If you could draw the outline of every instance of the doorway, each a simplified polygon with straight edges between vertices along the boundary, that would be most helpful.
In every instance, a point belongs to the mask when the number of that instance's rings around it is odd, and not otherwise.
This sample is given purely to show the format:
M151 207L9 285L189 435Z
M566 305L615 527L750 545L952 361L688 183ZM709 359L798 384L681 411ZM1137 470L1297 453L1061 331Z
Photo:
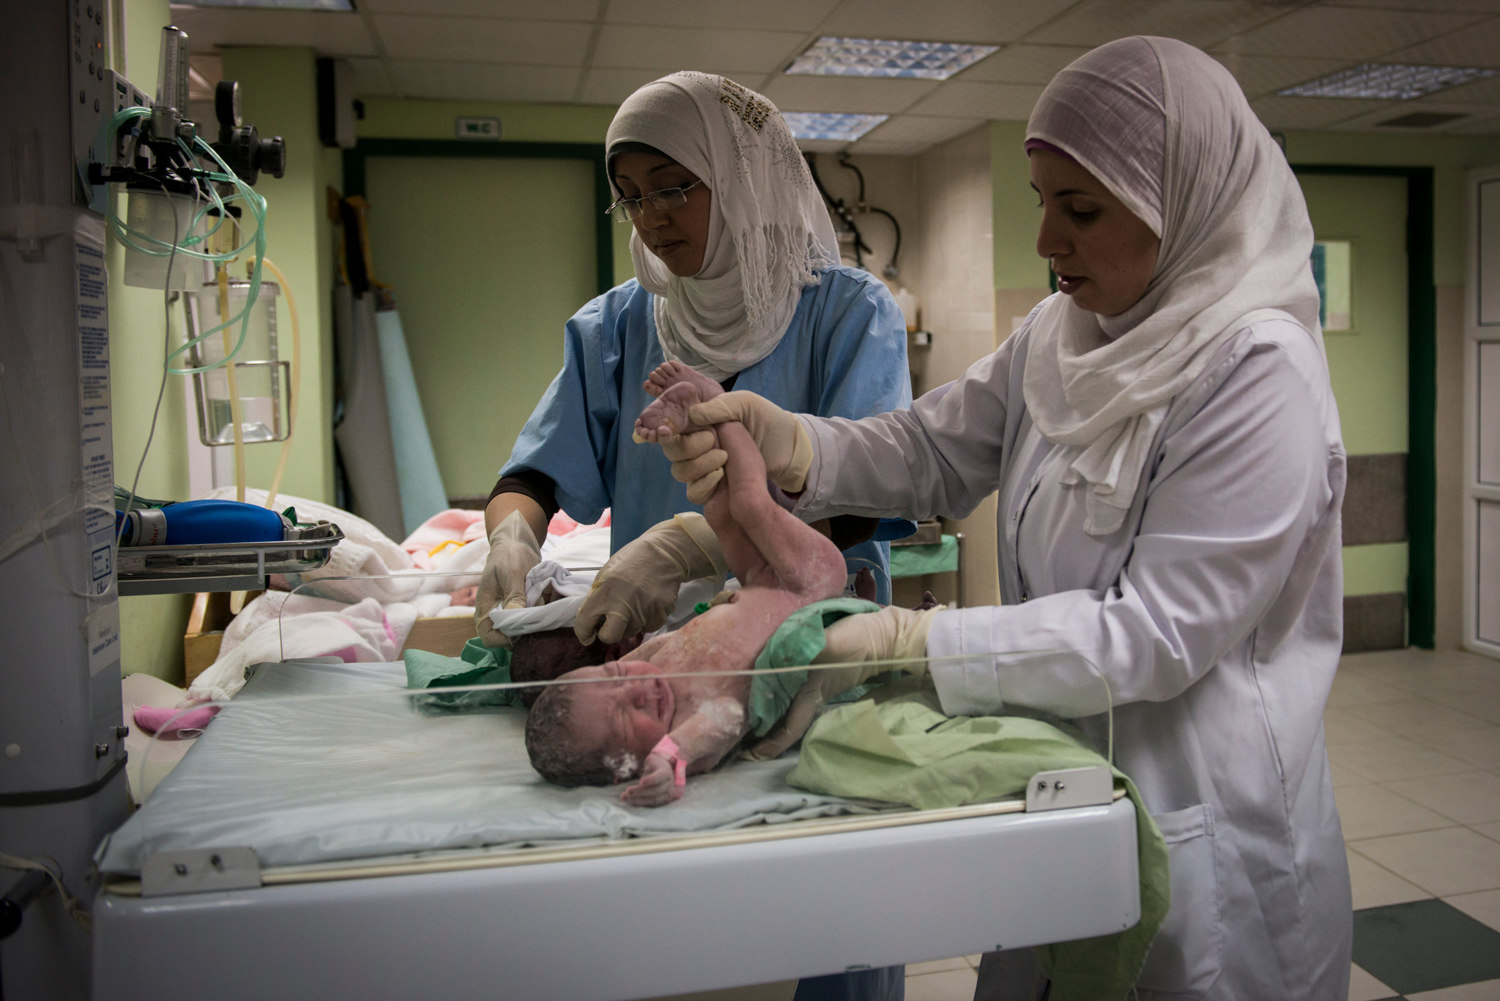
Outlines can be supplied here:
M1294 166L1305 195L1317 242L1314 263L1324 297L1324 338L1349 461L1349 484L1344 507L1345 652L1416 645L1430 647L1433 641L1434 336L1431 242L1431 170L1425 169L1318 166Z

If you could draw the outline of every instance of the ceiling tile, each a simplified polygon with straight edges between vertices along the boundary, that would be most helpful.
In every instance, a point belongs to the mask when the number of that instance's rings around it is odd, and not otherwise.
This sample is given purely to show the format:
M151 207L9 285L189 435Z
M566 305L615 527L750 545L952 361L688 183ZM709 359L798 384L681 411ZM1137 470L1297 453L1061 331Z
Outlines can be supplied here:
M1241 33L1214 47L1216 52L1363 60L1380 60L1395 50L1463 28L1480 20L1472 15L1322 7L1309 7L1294 11L1267 25Z
M1494 13L1496 9L1496 0L1323 0L1328 7L1379 8L1421 12L1449 12Z
M851 148L851 144L841 140L805 140L799 139L796 144L804 154L828 153L838 153L847 149Z
M939 117L912 115L894 116L867 134L866 139L878 142L919 142L925 145L934 145L984 125L985 119L970 117Z
M609 0L604 19L609 24L666 25L728 29L770 29L812 32L832 9L837 6L840 0L758 0L754 3L745 3L740 0Z
M1023 121L1028 118L1044 88L1034 84L972 83L954 81L944 85L906 110L911 115L966 116L981 119Z
M276 46L309 47L326 56L377 55L377 47L363 16L355 13L310 12L306 11L216 9L173 7L174 24L189 34L189 50L237 46Z
M1234 74L1264 120L1277 129L1351 128L1410 109L1459 105L1471 116L1439 130L1476 135L1500 135L1500 77L1403 103L1281 98L1274 91L1370 60L1500 68L1500 0L941 0L919 4L906 0L639 0L358 0L356 14L172 6L172 15L203 59L229 45L294 46L350 62L358 96L408 95L440 99L558 102L615 106L639 86L676 69L697 68L727 74L788 110L872 113L897 116L851 147L900 155L919 152L941 139L928 134L946 122L1025 118L1041 87L1061 68L1094 45L1127 34L1176 36L1206 48ZM790 76L780 72L815 37L826 34L1000 44L1003 48L946 82Z
M372 19L387 51L399 59L470 61L477 62L581 66L593 30L590 25L566 22L527 21L402 15L373 15Z
M1500 74L1491 77L1436 92L1414 101L1403 103L1414 105L1431 103L1444 103L1461 105L1492 104L1496 106L1496 111L1500 111Z
M944 0L934 3L913 3L909 0L846 0L817 27L819 34L862 38L905 39L931 41L958 41L993 44L1016 40L1054 17L1080 5L1079 0Z
M591 22L595 20L601 6L601 0L546 0L545 4L533 0L354 0L358 10L373 14L396 13L442 16L466 16L492 19L582 21Z
M1060 70L1077 58L1089 51L1089 47L1021 44L1008 45L965 70L954 79L965 82L1010 83L1027 83L1045 85Z
M1467 134L1500 136L1500 114L1495 114L1488 117L1483 117L1473 120L1456 123L1451 130L1454 134Z
M361 96L389 96L396 93L388 60L361 57L346 59L353 72L355 93Z
M848 149L852 154L863 155L911 156L919 154L929 149L928 144L921 142L885 142L864 138Z
M1271 96L1251 101L1251 108L1270 130L1301 130L1326 128L1361 114L1388 106L1388 102L1351 99L1280 97Z
M1280 90L1349 68L1351 64L1346 60L1337 60L1256 56L1233 53L1216 53L1215 58L1228 68L1249 98L1275 94Z
M747 72L771 73L782 69L803 47L807 40L805 33L752 30L738 30L731 32L713 32L676 27L643 27L610 24L601 29L594 57L594 65L615 68L659 68L667 72L686 69L695 69L732 75Z
M638 88L659 78L665 74L657 70L641 69L620 69L593 67L585 73L579 99L584 104L619 105Z
M1494 18L1467 26L1461 30L1418 44L1399 49L1391 54L1390 61L1406 63L1500 68L1500 18Z
M1489 117L1490 112L1474 105L1451 104L1424 100L1401 102L1353 117L1334 126L1339 130L1358 130L1407 135L1452 132L1460 124L1469 124ZM1451 122L1425 127L1385 126L1381 123L1410 114L1423 112L1456 114L1463 116Z
M821 77L779 74L768 83L762 92L779 108L788 111L821 111L884 114L895 114L903 111L939 86L936 81L909 79L886 79L843 77Z
M489 63L407 60L393 61L394 82L400 96L420 99L558 103L571 102L577 89L580 72L574 67L524 66L503 66Z
M1228 36L1274 19L1285 12L1285 6L1228 0L1090 0L1069 11L1067 15L1028 36L1025 41L1092 47L1123 36L1142 34L1172 37L1203 47L1211 46Z

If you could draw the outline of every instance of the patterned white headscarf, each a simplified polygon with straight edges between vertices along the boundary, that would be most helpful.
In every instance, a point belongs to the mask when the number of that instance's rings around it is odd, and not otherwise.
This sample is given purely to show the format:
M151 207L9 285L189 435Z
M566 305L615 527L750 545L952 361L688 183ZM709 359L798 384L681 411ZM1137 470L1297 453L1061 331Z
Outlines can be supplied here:
M820 271L839 263L837 243L831 220L792 135L779 111L766 98L719 75L680 71L640 88L621 105L607 133L606 150L612 152L621 144L640 143L660 151L704 181L714 199L703 269L693 278L676 277L632 232L630 247L638 282L655 295L655 320L663 353L721 381L769 355L786 332L804 287L818 283Z
M1094 535L1117 532L1133 500L1151 445L1171 400L1193 382L1225 338L1274 310L1289 314L1321 343L1318 294L1310 266L1313 233L1300 188L1281 150L1251 110L1232 74L1206 54L1182 41L1134 36L1099 46L1060 71L1045 89L1028 122L1027 141L1040 139L1073 157L1161 238L1155 275L1141 301L1112 318L1088 312L1060 294L1047 301L1033 323L1024 384L1025 402L1041 435L1071 448L1065 481L1088 489L1085 530Z

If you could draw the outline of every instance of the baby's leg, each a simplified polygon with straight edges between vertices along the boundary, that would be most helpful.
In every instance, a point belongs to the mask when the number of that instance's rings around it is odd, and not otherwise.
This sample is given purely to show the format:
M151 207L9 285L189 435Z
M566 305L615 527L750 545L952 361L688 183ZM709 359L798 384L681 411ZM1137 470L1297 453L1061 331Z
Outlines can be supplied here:
M782 587L812 601L841 594L847 574L843 556L829 539L775 503L768 490L764 461L750 433L737 421L718 425L719 443L728 455L724 480L705 506L705 515L718 536L728 564L743 583ZM731 555L739 555L748 572L757 571L754 581L741 574ZM727 538L734 537L745 553L732 554ZM772 580L760 577L767 572Z
M739 476L741 480L758 475L759 491L767 503L771 503L765 485L764 465L751 439L749 445L751 458L737 462L732 456L726 464L724 477L704 504L704 514L719 541L727 565L742 584L767 583L768 564L754 543L745 535L731 510L729 487L732 477ZM636 423L634 436L637 441L658 441L689 426L688 409L701 400L699 388L690 382L680 382L659 390L657 399L643 411ZM748 439L748 433L737 423L718 424L713 428L719 447L724 447L726 431L732 428ZM759 466L759 474L747 465L747 460Z
M776 504L767 490L765 464L752 437L738 421L716 425L719 444L728 454L724 479L705 504L704 513L719 540L729 568L742 583L779 586L814 599L841 593L845 577L844 559L829 540ZM687 414L692 404L722 394L721 385L679 362L667 362L652 372L645 389L658 398L642 412L635 429L636 439L658 441L664 433L680 433L693 426Z

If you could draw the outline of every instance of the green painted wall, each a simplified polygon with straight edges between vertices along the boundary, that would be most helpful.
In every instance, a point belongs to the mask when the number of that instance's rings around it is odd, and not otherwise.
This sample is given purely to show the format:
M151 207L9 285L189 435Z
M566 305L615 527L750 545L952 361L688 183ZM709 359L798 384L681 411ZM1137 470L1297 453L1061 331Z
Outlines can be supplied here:
M1304 175L1300 178L1317 238L1351 242L1351 328L1323 335L1347 453L1353 455L1409 452L1408 356L1409 352L1407 278L1405 249L1406 179L1399 176ZM1349 546L1344 549L1345 594L1357 595L1401 592L1407 590L1408 543Z
M563 325L576 309L595 295L596 227L614 224L594 211L594 160L562 159L381 156L366 159L366 194L375 279L392 286L444 488L449 497L487 495L524 422L563 362Z
M456 139L455 119L459 117L499 117L502 123L501 141L570 142L602 143L616 108L606 106L574 106L471 102L430 101L384 98L364 99L365 116L356 123L359 138Z
M1500 137L1386 135L1362 132L1293 132L1285 133L1288 158L1295 164L1329 164L1379 166L1431 166L1434 170L1434 279L1436 286L1463 284L1466 236L1464 170L1500 162Z
M390 156L366 159L372 253L376 278L395 285L428 426L448 496L486 494L537 398L560 366L563 324L595 293L592 270L594 225L604 225L612 236L614 284L634 275L629 249L630 226L578 214L592 212L593 165L564 161L494 158L412 160L398 167ZM458 117L499 117L504 142L603 144L614 108L372 99L356 128L360 139L453 140ZM445 246L432 248L433 233L450 234ZM572 255L578 267L560 264Z
M263 136L281 136L287 144L287 170L281 179L262 174L255 187L267 202L267 256L285 275L300 320L302 371L290 454L279 492L325 502L333 501L332 390L332 228L325 206L326 188L337 183L337 163L317 138L315 54L309 49L244 48L223 50L223 78L240 82L243 121L256 127ZM246 481L249 486L269 489L282 450L279 442L246 446ZM282 295L277 320L282 343L290 345L291 309Z
M456 138L455 120L460 117L499 117L502 123L502 142L556 142L602 144L616 109L608 106L569 106L516 104L485 102L452 102L373 98L365 101L365 115L357 124L357 136L362 139L429 139L450 140ZM614 283L623 282L634 274L629 254L630 225L614 225Z
M997 290L1047 288L1048 272L1046 262L1037 255L1035 240L1041 214L1036 193L1030 186L1029 162L1023 149L1025 122L995 122L990 126L993 185L993 252L994 286Z

